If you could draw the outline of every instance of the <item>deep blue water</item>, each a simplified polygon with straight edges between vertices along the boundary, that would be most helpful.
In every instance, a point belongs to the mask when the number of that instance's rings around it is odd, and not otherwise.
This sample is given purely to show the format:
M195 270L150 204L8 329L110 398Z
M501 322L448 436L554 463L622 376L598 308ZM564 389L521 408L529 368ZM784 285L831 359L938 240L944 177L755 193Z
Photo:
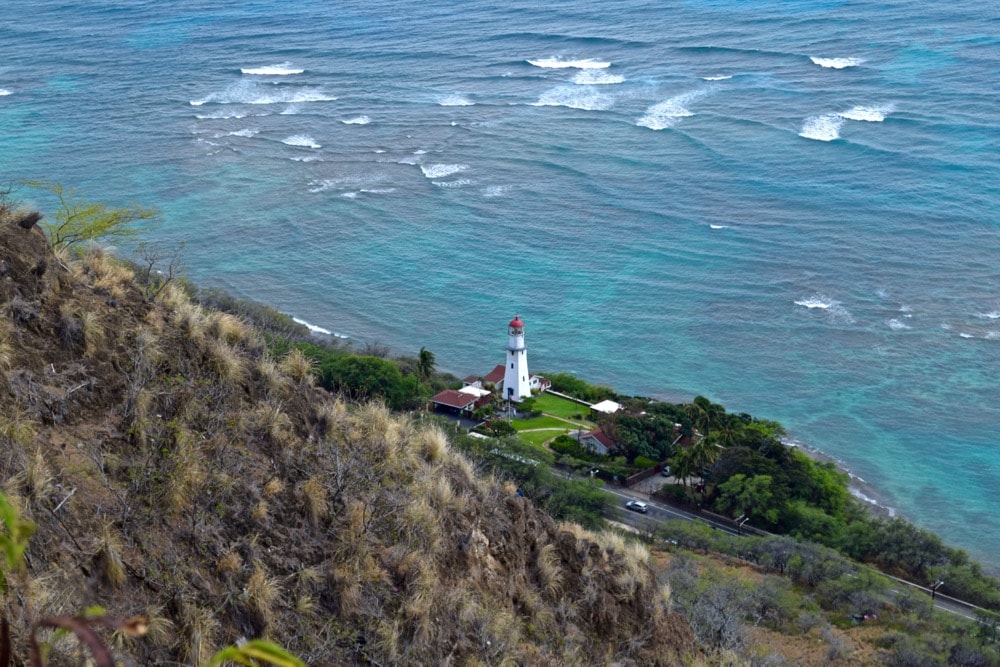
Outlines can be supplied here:
M352 2L205 2L7 0L0 7L0 180L43 178L78 187L91 198L159 206L165 219L150 236L167 244L185 242L184 260L194 280L226 287L358 341L380 341L403 353L432 348L442 366L461 375L488 370L501 359L506 323L516 311L525 319L532 370L567 370L627 392L685 400L700 392L732 409L783 421L795 438L837 458L880 491L886 504L991 563L1000 551L1000 392L996 391L1000 352L1000 10L995 3L753 1L500 3Z

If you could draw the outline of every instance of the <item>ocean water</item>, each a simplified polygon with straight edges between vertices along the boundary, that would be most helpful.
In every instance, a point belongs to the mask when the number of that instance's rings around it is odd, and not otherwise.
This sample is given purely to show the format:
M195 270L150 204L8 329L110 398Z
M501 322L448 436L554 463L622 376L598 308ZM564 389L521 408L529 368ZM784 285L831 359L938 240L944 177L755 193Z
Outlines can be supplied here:
M734 410L781 420L795 439L839 459L901 513L992 564L1000 550L1000 166L1000 7L994 2L733 1L503 3L341 2L95 0L91 2L7 0L0 7L0 180L43 178L74 186L93 199L160 206L164 220L148 237L168 245L185 242L184 261L191 277L270 304L333 333L411 353L426 345L443 367L461 375L489 370L501 357L507 320L521 313L533 369L569 371L630 393L685 400L700 392ZM22 195L50 207L41 194Z

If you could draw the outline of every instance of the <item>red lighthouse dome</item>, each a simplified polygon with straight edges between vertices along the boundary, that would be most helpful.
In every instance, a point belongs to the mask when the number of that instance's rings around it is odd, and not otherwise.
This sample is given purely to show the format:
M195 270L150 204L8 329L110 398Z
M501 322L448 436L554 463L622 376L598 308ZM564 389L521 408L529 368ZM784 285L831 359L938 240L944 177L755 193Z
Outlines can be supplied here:
M516 314L515 317L508 325L511 328L523 328L524 324L522 320Z

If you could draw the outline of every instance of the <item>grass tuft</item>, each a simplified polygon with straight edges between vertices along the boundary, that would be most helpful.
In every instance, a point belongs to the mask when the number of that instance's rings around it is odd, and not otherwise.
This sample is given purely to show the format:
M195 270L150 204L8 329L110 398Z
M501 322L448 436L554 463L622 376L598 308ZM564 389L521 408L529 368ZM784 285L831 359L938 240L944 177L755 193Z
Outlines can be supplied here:
M302 492L310 522L314 528L318 527L322 518L328 513L327 492L321 480L318 477L314 476L303 482L300 488Z
M297 383L311 385L314 380L313 369L314 371L314 362L305 355L302 351L297 348L293 348L282 360L281 365L282 369Z
M273 618L275 604L281 595L281 588L276 578L270 577L264 565L258 561L254 565L254 569L247 582L244 592L247 603L260 617L265 625L270 625Z
M101 533L96 543L96 551L94 557L102 580L113 588L117 588L126 582L126 571L122 556L122 544L111 524L105 523L102 527Z

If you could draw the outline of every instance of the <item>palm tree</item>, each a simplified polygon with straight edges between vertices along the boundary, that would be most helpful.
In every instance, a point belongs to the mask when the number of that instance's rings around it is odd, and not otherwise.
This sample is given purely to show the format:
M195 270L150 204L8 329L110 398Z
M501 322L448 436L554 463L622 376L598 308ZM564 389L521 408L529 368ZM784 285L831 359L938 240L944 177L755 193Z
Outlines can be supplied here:
M691 493L688 481L695 469L694 463L694 459L691 454L691 448L683 446L679 446L670 460L670 469L672 475L680 480L683 486L688 487L688 492L690 496Z
M435 355L424 347L420 348L416 368L418 377L426 382L434 372L436 360Z

